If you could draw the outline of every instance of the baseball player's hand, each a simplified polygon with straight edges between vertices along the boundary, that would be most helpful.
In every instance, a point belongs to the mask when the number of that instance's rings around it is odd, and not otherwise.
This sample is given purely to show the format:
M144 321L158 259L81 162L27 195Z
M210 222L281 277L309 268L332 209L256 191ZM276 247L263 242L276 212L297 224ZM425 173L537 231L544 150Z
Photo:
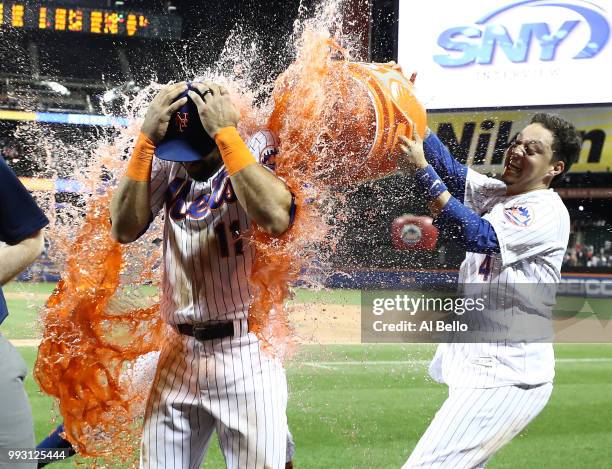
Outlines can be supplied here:
M192 87L196 88L201 93L199 95L193 91L189 91L189 96L196 105L203 127L213 139L220 129L229 126L237 126L240 118L240 113L232 101L227 90L222 86L209 82L192 83Z
M399 137L400 141L399 145L401 150L401 153L398 159L397 166L399 171L405 174L413 174L418 169L428 166L428 163L424 155L423 142L415 128L414 135L414 140L402 135Z
M165 85L157 94L150 104L140 131L147 136L156 145L162 140L166 133L172 114L187 102L186 96L176 101L174 100L188 89L185 81L173 84Z

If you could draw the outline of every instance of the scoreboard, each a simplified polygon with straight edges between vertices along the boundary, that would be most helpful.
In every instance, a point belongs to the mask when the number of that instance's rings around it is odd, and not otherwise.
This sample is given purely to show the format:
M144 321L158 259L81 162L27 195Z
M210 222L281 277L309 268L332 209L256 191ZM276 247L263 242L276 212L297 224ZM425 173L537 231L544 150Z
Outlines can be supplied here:
M128 10L83 8L71 6L62 6L57 4L41 6L28 3L15 1L16 2L0 2L0 26L6 28L48 30L46 31L86 33L105 36L142 37L166 39L179 39L181 34L182 20L177 14L153 14Z

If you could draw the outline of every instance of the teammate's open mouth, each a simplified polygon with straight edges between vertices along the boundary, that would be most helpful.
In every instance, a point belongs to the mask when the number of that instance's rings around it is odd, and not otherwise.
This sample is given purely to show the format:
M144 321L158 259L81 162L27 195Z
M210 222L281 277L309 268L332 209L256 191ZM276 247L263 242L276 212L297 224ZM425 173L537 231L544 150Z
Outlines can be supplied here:
M511 157L510 157L506 165L505 169L506 171L510 171L517 174L521 172L522 170L522 165L516 161L517 160Z
M516 172L520 172L522 169L523 168L514 162L512 162L508 164L508 168Z

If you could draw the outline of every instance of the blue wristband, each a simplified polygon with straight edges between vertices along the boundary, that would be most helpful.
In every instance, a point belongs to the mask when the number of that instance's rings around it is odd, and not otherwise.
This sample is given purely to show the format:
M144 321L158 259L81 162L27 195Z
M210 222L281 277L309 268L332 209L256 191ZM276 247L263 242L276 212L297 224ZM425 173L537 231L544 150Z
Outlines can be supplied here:
M430 201L440 196L443 192L447 191L447 187L431 165L429 165L424 168L419 169L413 174L423 192L426 192Z

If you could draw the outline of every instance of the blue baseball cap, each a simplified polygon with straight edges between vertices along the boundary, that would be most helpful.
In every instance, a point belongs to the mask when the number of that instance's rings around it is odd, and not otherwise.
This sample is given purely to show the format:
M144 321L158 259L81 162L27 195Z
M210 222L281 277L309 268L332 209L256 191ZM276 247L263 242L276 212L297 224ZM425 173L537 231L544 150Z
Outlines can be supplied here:
M189 90L193 91L202 97L202 94L188 82L188 90L181 94L175 101L187 96L187 102L177 111L171 116L166 134L155 150L155 156L163 160L181 162L189 162L198 161L208 154L216 147L216 143L212 137L208 134L202 125L196 105L187 94Z

